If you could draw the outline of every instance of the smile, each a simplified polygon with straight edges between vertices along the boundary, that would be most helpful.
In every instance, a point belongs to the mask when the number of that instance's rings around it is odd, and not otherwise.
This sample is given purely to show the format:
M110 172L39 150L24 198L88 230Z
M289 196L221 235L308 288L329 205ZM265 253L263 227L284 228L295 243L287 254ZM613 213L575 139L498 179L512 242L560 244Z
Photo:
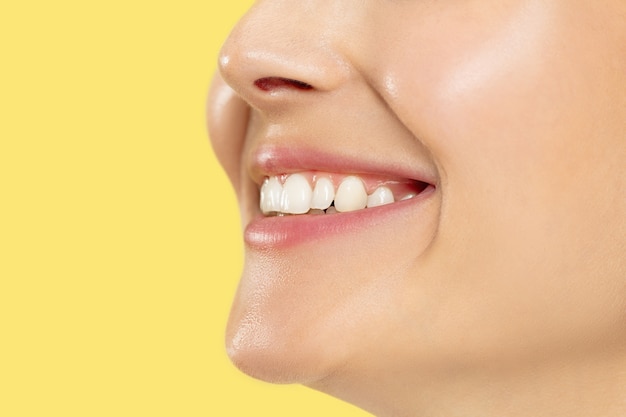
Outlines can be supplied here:
M414 233L423 237L424 241L429 240L439 212L440 196L436 171L430 166L425 158L418 164L403 162L401 156L395 162L383 163L375 159L375 154L351 155L341 149L333 153L323 152L317 149L264 145L248 153L249 196L246 200L248 218L245 225L244 240L248 248L257 250L284 249L307 243L323 241L327 244L353 238L362 239L397 227L405 228L408 219L421 219Z

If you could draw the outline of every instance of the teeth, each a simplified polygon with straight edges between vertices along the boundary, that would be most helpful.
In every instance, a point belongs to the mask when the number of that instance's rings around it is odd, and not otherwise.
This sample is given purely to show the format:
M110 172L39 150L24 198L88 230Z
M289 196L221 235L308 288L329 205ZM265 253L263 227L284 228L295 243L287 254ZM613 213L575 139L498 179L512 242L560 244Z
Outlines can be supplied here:
M324 177L317 179L313 193L311 203L311 208L316 209L325 210L330 207L335 196L334 187L332 182L329 178Z
M388 187L382 186L376 189L372 194L367 197L367 206L368 208L380 206L392 203L394 202L394 197L392 191Z
M261 189L260 196L260 206L262 213L267 214L273 212L281 212L281 198L283 190L283 187L277 177L271 177L265 181Z
M316 178L309 173L296 173L283 176L273 176L265 179L260 190L260 209L264 215L273 215L282 216L292 214L308 214L315 215L347 212L380 206L413 198L420 193L407 190L408 184L396 183L396 189L381 185L368 195L366 190L365 183L360 177L352 175L344 177L335 192L335 185L329 176L320 176ZM316 183L312 190L311 182ZM395 197L394 192L398 193Z
M291 214L303 214L308 212L311 206L312 191L308 181L302 174L291 174L286 180L283 186L281 202L281 212Z
M364 184L358 177L352 176L347 176L341 183L338 188L336 193L334 206L338 212L347 212L365 208L367 203L367 195Z

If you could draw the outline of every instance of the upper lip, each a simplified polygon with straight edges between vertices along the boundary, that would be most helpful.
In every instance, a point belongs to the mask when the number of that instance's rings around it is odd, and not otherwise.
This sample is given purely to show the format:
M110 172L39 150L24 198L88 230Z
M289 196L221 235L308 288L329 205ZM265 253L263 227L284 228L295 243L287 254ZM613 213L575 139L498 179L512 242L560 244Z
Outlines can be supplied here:
M341 155L325 151L312 147L291 147L276 145L264 145L256 148L251 152L248 167L250 177L254 183L260 186L266 177L305 171L319 171L332 173L359 174L372 174L401 179L408 179L425 183L436 186L438 181L435 170L425 166L402 166L391 160L382 162L368 159L367 155L361 155L357 157L350 155Z

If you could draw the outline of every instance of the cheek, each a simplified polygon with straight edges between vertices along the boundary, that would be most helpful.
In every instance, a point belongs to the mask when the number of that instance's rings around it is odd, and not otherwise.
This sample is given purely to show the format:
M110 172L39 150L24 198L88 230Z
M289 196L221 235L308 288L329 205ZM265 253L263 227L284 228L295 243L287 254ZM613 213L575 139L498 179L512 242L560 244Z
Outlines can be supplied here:
M450 28L424 27L422 33L439 33L439 37L424 38L420 32L411 44L425 45L423 54L416 53L388 69L386 80L393 79L395 96L389 96L393 108L416 135L431 150L441 172L443 205L438 240L440 252L455 255L441 260L428 271L450 289L445 296L454 322L465 307L462 322L484 330L482 337L494 329L510 334L512 341L523 327L531 334L543 333L544 344L549 339L569 340L596 332L606 335L620 326L622 303L616 303L615 291L624 292L623 267L606 266L605 259L622 259L618 249L623 246L623 207L615 210L614 197L606 192L607 183L619 188L624 176L617 154L624 155L624 147L604 124L620 125L619 116L607 117L618 94L610 92L612 87L608 67L610 49L601 34L589 30L589 21L603 21L580 7L568 12L557 2L507 2L525 4L514 7L503 6L500 16L476 14L462 19L449 12L437 22L452 22Z
M444 201L442 231L446 230L446 221L454 222L454 234L465 233L467 239L496 242L500 239L526 245L539 238L547 239L546 231L555 228L554 239L568 240L595 207L580 204L580 191L591 192L599 180L592 166L604 163L608 154L616 149L610 138L596 138L599 114L610 106L604 93L609 89L600 73L604 57L592 55L602 48L602 42L585 39L589 34L576 34L583 23L576 20L585 13L557 10L558 2L507 2L515 6L505 6L492 14L477 13L462 18L451 11L436 21L449 22L455 27L443 28L425 27L423 33L440 33L440 38L420 39L421 44L428 42L428 57L410 58L391 70L398 80L398 94L393 103L401 117L432 152L441 171ZM557 225L564 222L575 228L569 231ZM481 226L474 229L462 226L471 223Z
M408 122L413 124L419 135L426 141L449 177L461 180L471 170L473 177L500 170L507 171L508 181L527 176L536 169L537 156L543 155L550 144L563 139L563 132L555 136L555 131L567 115L562 102L568 102L567 113L575 113L576 109L570 106L579 102L566 95L573 95L561 81L566 75L568 62L555 56L561 49L556 39L548 34L553 23L550 8L538 6L534 9L517 6L498 14L486 16L454 17L446 16L440 19L455 26L438 30L442 36L431 45L429 59L416 64L408 63L401 69L420 68L415 73L405 72L399 77L405 81L402 90L417 93L412 97L405 97L398 103Z

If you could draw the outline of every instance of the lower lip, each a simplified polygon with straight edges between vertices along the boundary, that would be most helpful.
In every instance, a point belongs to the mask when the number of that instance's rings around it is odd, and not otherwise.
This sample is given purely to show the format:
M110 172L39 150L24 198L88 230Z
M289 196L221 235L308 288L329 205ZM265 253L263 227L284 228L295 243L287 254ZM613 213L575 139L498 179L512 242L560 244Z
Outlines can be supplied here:
M284 248L323 239L332 235L345 234L374 227L385 222L390 217L405 216L409 215L408 211L424 206L426 202L434 196L436 189L432 186L428 186L425 190L411 199L373 208L342 213L311 215L299 215L267 217L260 215L251 221L246 228L244 234L244 239L248 247L259 249L275 249Z

